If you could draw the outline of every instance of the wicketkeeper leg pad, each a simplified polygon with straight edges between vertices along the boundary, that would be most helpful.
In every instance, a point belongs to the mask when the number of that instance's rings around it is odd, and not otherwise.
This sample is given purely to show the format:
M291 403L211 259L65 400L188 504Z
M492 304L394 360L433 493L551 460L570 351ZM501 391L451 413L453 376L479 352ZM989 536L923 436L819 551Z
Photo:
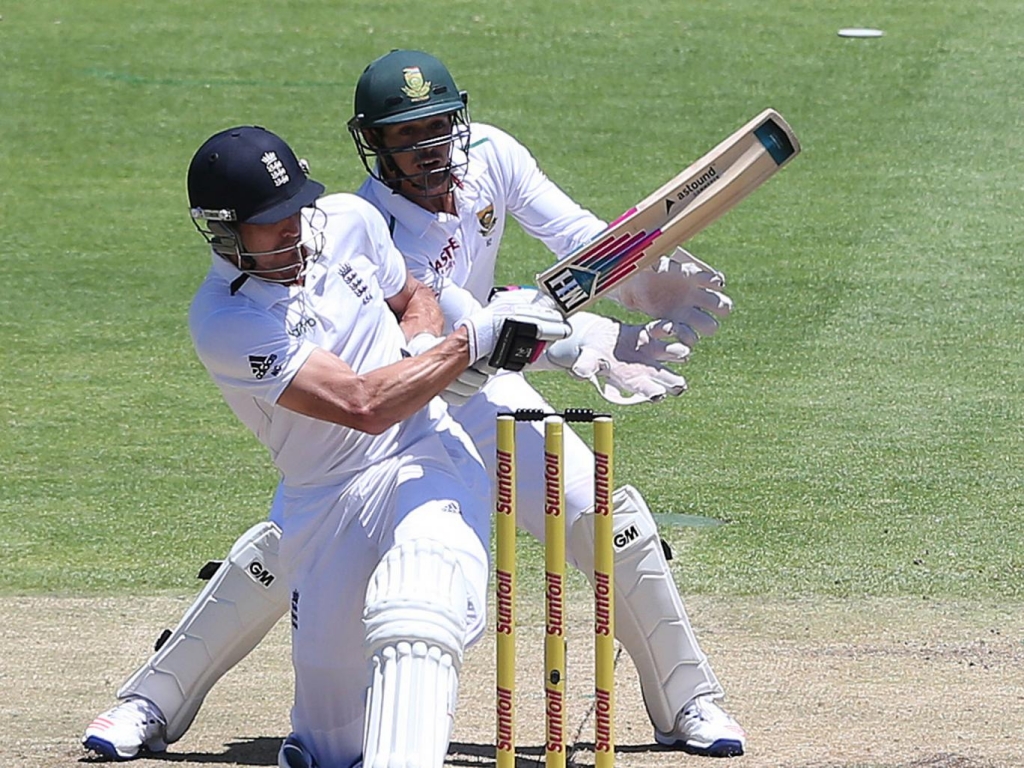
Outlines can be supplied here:
M222 676L253 650L289 608L288 585L278 563L279 528L271 522L263 522L252 527L235 542L228 555L177 625L148 661L127 680L117 693L118 698L141 696L157 705L167 721L166 741L173 744L187 731L207 694Z
M705 694L722 695L722 689L697 641L669 568L653 516L639 492L627 484L613 492L615 624L616 636L630 655L638 672L645 704L652 722L659 731L668 732L674 727L678 713L695 696ZM568 546L575 561L592 582L594 558L594 515L592 507L579 517L570 529Z
M441 543L427 539L414 539L398 544L384 555L369 582L364 613L366 636L365 650L372 667L372 680L368 688L362 764L368 768L384 768L401 765L410 768L439 768L443 765L453 727L467 621L467 590L462 571L454 552Z

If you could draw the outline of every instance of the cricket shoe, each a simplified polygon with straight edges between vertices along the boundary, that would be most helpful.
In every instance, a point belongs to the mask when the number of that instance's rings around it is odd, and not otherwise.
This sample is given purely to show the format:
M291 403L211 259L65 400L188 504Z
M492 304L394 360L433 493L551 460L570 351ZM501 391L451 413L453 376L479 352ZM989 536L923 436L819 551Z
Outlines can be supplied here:
M692 754L711 757L734 757L743 755L746 736L739 724L713 701L710 695L703 695L695 698L688 703L679 714L674 728L669 734L655 730L655 739L659 744Z
M142 753L158 753L166 751L165 730L165 721L158 707L142 697L132 697L96 717L85 731L82 742L85 749L109 760L130 760Z
M314 758L306 749L294 733L288 736L283 742L278 755L278 764L279 768L317 768L317 764Z

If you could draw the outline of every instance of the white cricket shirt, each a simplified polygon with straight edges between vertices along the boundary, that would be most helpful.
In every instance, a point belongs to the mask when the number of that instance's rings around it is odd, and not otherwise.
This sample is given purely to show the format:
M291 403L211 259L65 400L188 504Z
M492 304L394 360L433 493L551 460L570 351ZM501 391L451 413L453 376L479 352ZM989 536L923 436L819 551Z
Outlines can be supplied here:
M293 487L333 485L388 456L394 455L435 428L427 408L376 436L308 417L276 405L278 398L317 346L337 355L357 372L369 371L400 360L405 336L385 299L396 295L405 286L407 271L401 254L395 249L381 215L361 199L345 193L320 198L316 206L327 214L324 254L308 269L304 286L284 286L248 277L215 253L210 270L194 297L188 317L195 350L234 413L266 446L286 485Z
M510 135L491 125L473 122L471 128L468 165L455 192L457 215L428 212L370 176L355 193L371 202L386 217L392 236L412 275L438 292L449 325L477 307L474 302L485 305L495 281L495 263L508 214L530 234L544 243L559 259L604 230L606 224L574 201L542 173L531 153ZM445 296L450 286L463 287L471 296Z

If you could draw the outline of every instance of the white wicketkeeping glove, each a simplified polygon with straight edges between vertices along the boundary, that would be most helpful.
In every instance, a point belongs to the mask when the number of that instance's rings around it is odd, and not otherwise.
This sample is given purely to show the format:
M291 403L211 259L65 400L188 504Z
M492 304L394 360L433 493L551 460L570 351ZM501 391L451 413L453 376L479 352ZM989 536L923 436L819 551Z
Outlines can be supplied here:
M666 362L684 363L691 350L680 342L665 342L651 334L651 325L628 325L614 319L580 311L571 317L572 334L566 339L548 344L543 356L529 370L568 370L574 377L590 381L607 401L622 405L659 401L667 395L680 395L687 389L685 380L666 366Z
M471 367L461 373L458 378L448 385L439 395L447 404L455 406L462 405L481 389L490 377L487 373ZM406 350L413 356L420 355L445 340L428 332L423 332L416 335L406 343Z
M469 334L470 358L476 367L487 372L493 372L498 368L518 370L539 356L546 342L564 339L571 333L571 327L550 299L535 290L524 289L503 291L495 296L488 305L457 321L454 328L464 327Z
M725 284L724 275L680 247L669 255L661 257L651 269L641 270L607 295L627 308L641 312L656 320L650 327L651 336L658 339L675 339L692 348L700 338L714 334L719 326L717 318L725 318L732 310L733 302L722 290Z

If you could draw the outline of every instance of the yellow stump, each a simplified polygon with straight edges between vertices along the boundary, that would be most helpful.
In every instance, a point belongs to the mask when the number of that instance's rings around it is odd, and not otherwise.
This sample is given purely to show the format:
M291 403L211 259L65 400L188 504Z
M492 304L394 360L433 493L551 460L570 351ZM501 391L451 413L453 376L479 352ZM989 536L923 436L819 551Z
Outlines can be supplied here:
M564 505L563 419L559 416L547 416L545 420L545 466L544 473L545 495L545 586L546 624L545 647L545 702L546 768L566 768L565 714L565 691L566 657L564 623L565 612L564 593L566 535Z
M497 420L496 525L496 654L497 674L496 697L496 742L497 768L515 768L515 587L516 555L516 512L515 421L512 415L498 415Z
M613 768L615 751L614 742L614 662L615 650L614 617L614 567L612 502L613 478L613 427L611 417L599 416L594 419L595 491L595 551L594 555L595 627L595 768Z

